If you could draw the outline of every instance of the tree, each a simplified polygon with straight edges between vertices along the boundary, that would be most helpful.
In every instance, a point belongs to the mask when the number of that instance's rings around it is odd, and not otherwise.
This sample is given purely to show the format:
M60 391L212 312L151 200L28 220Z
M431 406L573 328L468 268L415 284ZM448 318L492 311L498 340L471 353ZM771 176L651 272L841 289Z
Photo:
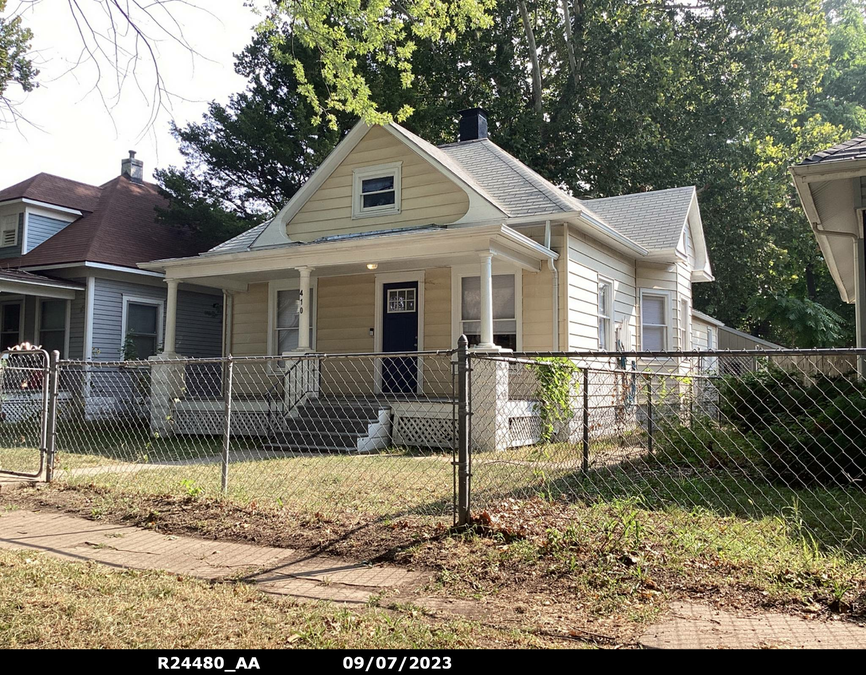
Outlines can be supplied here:
M259 49L259 67L271 74L260 90L252 78L249 98L234 99L227 109L240 120L250 115L257 97L270 101L288 118L310 120L305 135L333 144L340 134L323 135L332 122L341 133L359 115L382 121L401 111L415 111L402 123L433 143L456 141L456 110L481 104L490 111L495 141L550 180L585 198L696 184L717 282L695 285L696 306L739 328L798 347L847 342L853 333L850 308L841 303L801 211L786 168L791 162L857 133L866 108L862 75L866 58L863 0L715 0L686 4L668 0L500 0L496 5L472 4L489 14L491 26L468 18L460 28L409 41L419 16L399 9L391 17L402 16L401 39L381 49L397 62L369 50L374 41L389 41L390 34L363 35L370 13L349 19L346 6L329 21L327 53L298 17L281 25ZM223 151L234 144L290 167L299 148L280 147L279 138L219 117L214 110L201 126L190 125L181 140L193 151L182 174L199 177L195 194L248 223L277 209L301 183L283 184L272 176L247 185L250 171L237 156L222 164ZM220 187L223 182L257 198L263 206L254 218ZM352 85L334 95L333 76L340 70L331 60L350 56ZM304 153L299 178L314 167L323 153ZM411 73L399 64L395 49L411 41L412 49L398 57L411 60ZM339 51L340 27L353 37ZM300 91L302 100L281 97L285 91ZM215 169L223 178L208 174L204 167ZM362 97L348 104L352 92Z
M0 0L0 122L7 118L15 119L17 115L15 103L7 93L10 85L17 85L24 92L32 91L35 86L38 73L29 55L32 34L30 30L23 26L21 17L17 16L9 17L4 17L2 13L6 10L7 0Z
M155 176L171 205L160 213L161 220L195 231L206 244L216 244L273 215L290 199L339 140L342 131L312 124L313 109L299 90L294 66L274 52L270 35L264 34L257 37L236 59L235 70L249 81L248 89L231 97L226 106L212 101L200 123L190 123L183 127L172 124L172 132L185 159L184 167L156 171ZM296 58L311 62L309 54L302 57L296 51ZM340 128L347 129L352 121L346 119Z

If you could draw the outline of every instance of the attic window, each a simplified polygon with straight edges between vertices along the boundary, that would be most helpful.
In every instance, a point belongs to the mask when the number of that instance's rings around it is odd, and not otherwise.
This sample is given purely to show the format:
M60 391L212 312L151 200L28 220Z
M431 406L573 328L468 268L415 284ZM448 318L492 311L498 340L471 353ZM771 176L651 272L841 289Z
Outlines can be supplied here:
M353 218L378 216L400 213L401 199L401 162L385 165L381 165L355 170L353 176Z
M0 217L0 247L5 247L16 246L18 242L18 215L14 214Z

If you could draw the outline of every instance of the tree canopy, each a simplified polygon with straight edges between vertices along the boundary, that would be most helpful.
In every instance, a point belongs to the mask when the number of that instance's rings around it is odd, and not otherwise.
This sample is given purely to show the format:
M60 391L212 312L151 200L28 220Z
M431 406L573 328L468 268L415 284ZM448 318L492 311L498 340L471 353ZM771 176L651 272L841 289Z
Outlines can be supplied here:
M172 203L171 220L190 225L215 240L262 220L286 202L359 115L373 122L398 117L407 127L434 143L456 140L456 110L479 105L490 111L492 139L546 177L581 197L607 196L686 185L697 186L716 283L695 284L695 305L730 325L791 346L842 344L853 340L853 311L841 302L796 198L786 167L802 157L862 131L866 115L866 29L863 0L711 0L685 4L668 0L500 0L496 3L372 3L363 11L336 0L313 7L318 19L286 12L303 5L281 2L256 40L238 57L237 68L250 85L223 106L214 102L201 122L174 129L187 163L159 174ZM375 17L388 17L382 30L370 28ZM322 12L333 4L341 9L325 17ZM425 24L427 8L438 18Z

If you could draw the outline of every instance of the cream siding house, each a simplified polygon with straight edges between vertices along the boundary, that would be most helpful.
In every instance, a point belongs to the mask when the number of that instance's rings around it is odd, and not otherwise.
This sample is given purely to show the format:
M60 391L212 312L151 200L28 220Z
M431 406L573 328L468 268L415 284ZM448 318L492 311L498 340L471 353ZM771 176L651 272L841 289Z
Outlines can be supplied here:
M689 349L693 340L692 283L712 281L695 188L687 187L595 200L579 200L541 177L487 139L485 112L477 109L462 112L460 142L435 147L396 124L372 127L359 122L290 202L271 220L198 256L143 263L143 269L164 272L168 286L164 358L174 356L176 289L180 283L220 289L225 293L224 354L238 356L281 355L288 361L303 354L372 354L453 349L461 333L469 337L472 348L487 352L669 350ZM441 395L442 379L425 376L429 361L417 358L399 383L391 381L374 365L350 378L321 375L321 393L396 398ZM242 379L254 398L257 378Z

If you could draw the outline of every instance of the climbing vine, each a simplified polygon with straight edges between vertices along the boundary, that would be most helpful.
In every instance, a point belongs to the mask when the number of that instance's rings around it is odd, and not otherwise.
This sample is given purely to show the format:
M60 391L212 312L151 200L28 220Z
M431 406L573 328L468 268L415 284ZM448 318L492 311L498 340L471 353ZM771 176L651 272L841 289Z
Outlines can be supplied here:
M546 444L551 441L556 427L556 423L570 420L575 414L572 401L573 394L577 394L578 386L573 377L578 368L571 360L565 357L544 357L536 360L536 363L526 366L534 373L537 385L535 394L536 398L535 408L540 417L542 428L542 439Z

